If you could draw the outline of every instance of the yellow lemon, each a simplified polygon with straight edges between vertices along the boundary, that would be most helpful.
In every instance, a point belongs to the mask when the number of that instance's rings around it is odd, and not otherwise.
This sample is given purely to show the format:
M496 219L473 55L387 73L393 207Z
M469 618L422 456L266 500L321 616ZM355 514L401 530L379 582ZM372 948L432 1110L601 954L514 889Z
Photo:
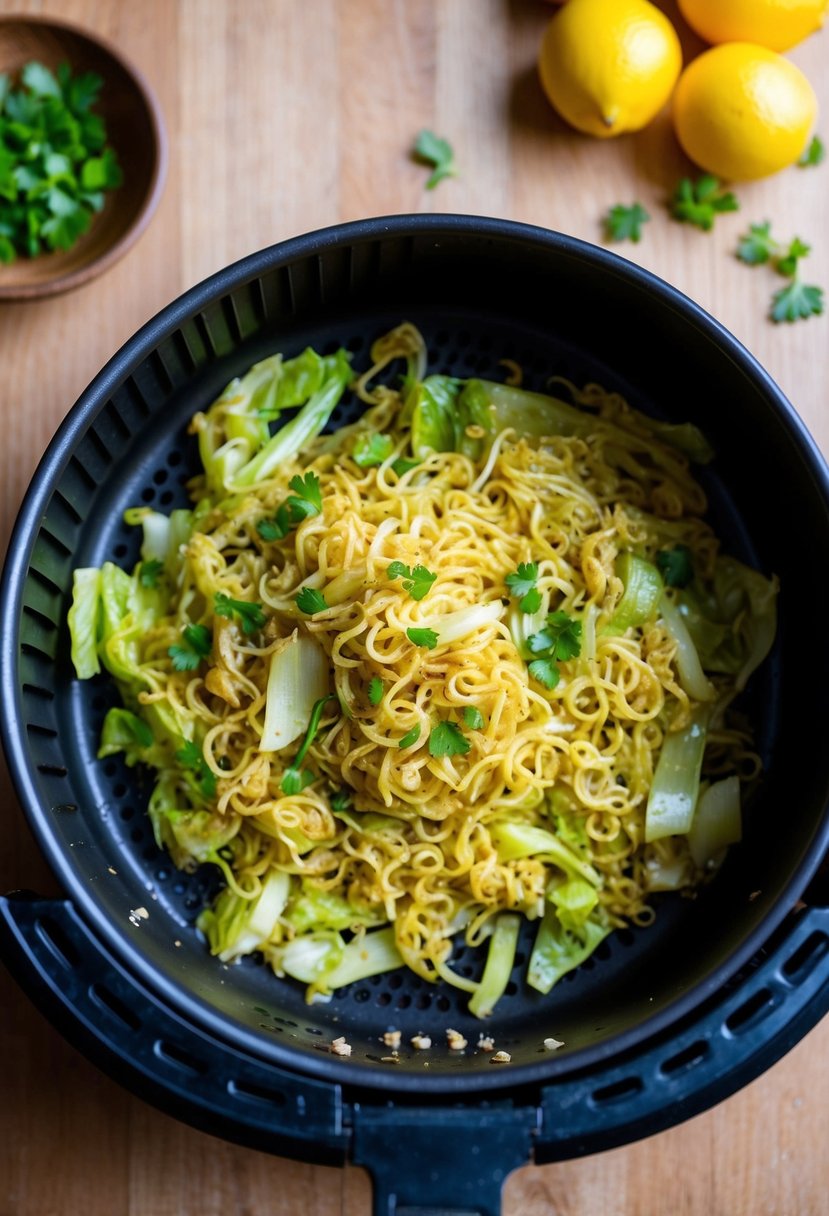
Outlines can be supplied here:
M613 136L645 127L668 100L683 65L678 37L668 18L647 0L570 0L550 21L544 35L539 58L540 79L551 103L566 121L581 131L600 137Z
M707 50L687 67L680 79L674 95L673 119L677 137L688 156L704 169L725 179L748 180L772 174L796 161L803 152L817 114L817 98L808 80L795 65L769 49L747 43L728 43Z
M734 41L749 41L776 51L787 50L823 26L829 7L829 0L679 0L680 11L687 22L706 41L717 44Z

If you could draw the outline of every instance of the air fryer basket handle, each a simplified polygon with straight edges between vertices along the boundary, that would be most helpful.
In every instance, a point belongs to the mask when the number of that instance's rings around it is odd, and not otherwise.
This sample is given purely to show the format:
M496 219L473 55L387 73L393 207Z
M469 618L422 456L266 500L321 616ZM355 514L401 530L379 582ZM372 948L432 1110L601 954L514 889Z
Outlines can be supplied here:
M448 1108L364 1107L356 1103L353 1112L353 1161L369 1169L374 1185L374 1216L501 1216L501 1189L508 1174L529 1161L539 1115L535 1108L514 1108L509 1102L485 1107Z

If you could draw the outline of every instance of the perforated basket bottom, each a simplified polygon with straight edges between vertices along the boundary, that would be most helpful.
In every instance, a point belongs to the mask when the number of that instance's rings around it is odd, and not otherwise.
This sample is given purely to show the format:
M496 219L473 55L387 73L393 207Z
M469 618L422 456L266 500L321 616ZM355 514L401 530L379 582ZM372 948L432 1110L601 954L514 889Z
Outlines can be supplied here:
M378 1063L390 1054L379 1041L385 1030L400 1029L403 1041L399 1071L434 1069L455 1072L489 1067L489 1056L476 1050L482 1032L512 1054L514 1063L536 1063L548 1035L565 1040L564 1055L613 1038L679 997L698 977L681 957L719 918L716 894L706 892L697 900L663 899L653 928L615 932L578 971L568 975L547 998L527 988L523 978L535 929L526 925L510 982L494 1017L484 1024L467 1014L467 995L445 984L431 985L404 969L338 991L329 1003L306 1007L301 985L276 978L256 957L229 968L211 958L193 921L217 887L213 867L182 875L155 845L146 812L149 778L112 758L101 763L95 756L103 714L118 698L105 676L81 683L71 680L65 622L69 568L113 561L130 569L137 559L141 532L122 523L124 508L144 504L166 512L188 503L186 483L198 470L196 445L185 426L196 409L206 407L230 378L277 348L288 356L309 345L324 353L347 345L357 367L367 366L370 342L404 317L368 313L347 324L327 323L240 343L230 354L202 365L192 356L192 340L176 344L180 359L190 351L186 382L178 391L163 383L159 359L125 384L99 416L76 450L55 493L33 559L24 623L23 672L29 736L44 802L54 813L53 824L83 878L93 884L99 909L123 928L164 983L183 987L213 1011L254 1032L267 1052L267 1039L280 1038L304 1049L321 1048L341 1033L352 1043L352 1060ZM525 387L543 390L550 375L564 376L580 385L592 380L624 393L633 404L659 415L660 402L645 401L590 354L500 316L413 311L409 315L428 340L430 371L504 379L503 358L522 366ZM752 559L736 510L716 478L706 476L706 488L727 547ZM451 964L466 979L479 976L484 956L459 944ZM352 421L364 407L347 397L332 418L332 428ZM444 1035L448 1026L461 1031L470 1042L466 1053L449 1053ZM410 1037L421 1032L432 1035L433 1050L419 1053L409 1046ZM166 404L160 409L152 394L161 391Z

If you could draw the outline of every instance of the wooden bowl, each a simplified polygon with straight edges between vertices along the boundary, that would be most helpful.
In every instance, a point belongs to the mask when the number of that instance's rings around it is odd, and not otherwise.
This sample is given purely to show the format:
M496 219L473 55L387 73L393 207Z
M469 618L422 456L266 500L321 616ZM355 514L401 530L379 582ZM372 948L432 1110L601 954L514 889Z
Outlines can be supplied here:
M0 265L0 300L25 300L63 293L96 277L124 255L145 229L159 201L167 170L167 139L160 107L145 78L113 46L91 33L50 18L11 16L0 17L0 71L9 73L17 84L22 66L35 59L53 70L68 61L73 73L93 71L105 81L94 110L105 120L108 142L115 149L124 174L122 186L106 193L103 210L93 217L89 230L67 251L46 252L32 259L22 254L10 265Z

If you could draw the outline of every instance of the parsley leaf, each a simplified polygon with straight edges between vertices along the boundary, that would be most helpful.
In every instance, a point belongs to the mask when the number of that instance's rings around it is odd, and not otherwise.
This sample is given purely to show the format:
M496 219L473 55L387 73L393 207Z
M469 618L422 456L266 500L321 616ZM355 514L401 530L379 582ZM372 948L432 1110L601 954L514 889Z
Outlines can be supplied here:
M467 754L472 745L464 737L458 725L451 722L445 721L438 724L430 733L428 747L429 753L436 758L447 756Z
M528 668L530 674L547 688L552 689L556 687L560 679L560 671L556 664L547 658L539 658L529 663Z
M235 619L241 626L245 635L250 636L266 624L266 618L262 605L258 603L234 599L222 592L216 592L214 596L214 610L217 615L224 618Z
M541 604L541 595L536 586L538 574L538 567L536 563L519 563L516 572L506 576L505 582L513 597L519 597L519 607L522 612L530 614L537 612Z
M401 738L398 743L398 748L403 749L409 747L419 739L421 732L421 726L418 722L414 727Z
M257 532L264 541L269 542L283 539L289 532L293 526L293 522L288 504L286 501L278 509L274 517L260 519L256 525Z
M199 665L201 659L209 655L212 648L212 634L209 628L203 625L189 625L182 630L182 643L169 647L168 652L173 661L173 668L178 671L184 671L195 670Z
M418 600L423 599L438 576L422 565L416 565L413 569L399 561L391 561L387 571L387 577L393 580L399 577L404 579L403 586L413 599Z
M289 486L294 492L294 496L290 496L287 501L292 514L298 523L304 518L317 514L321 511L322 501L320 483L318 477L312 472L308 472L304 478L299 475L294 476L289 482Z
M377 706L382 699L384 691L383 683L381 679L375 676L370 679L367 692L368 700L372 706Z
M670 214L679 221L692 224L708 232L713 226L717 213L739 211L739 204L733 193L724 191L719 179L706 173L693 182L688 178L684 178L679 182L669 203Z
M825 158L826 154L825 146L819 136L815 135L797 163L799 167L810 167L817 166L822 163Z
M371 435L362 435L357 438L352 451L352 459L361 469L379 465L390 456L394 446L391 435L375 433Z
M536 658L529 664L528 670L532 676L549 689L554 688L560 681L560 671L556 665L556 661L566 661L579 655L581 650L582 623L561 610L548 614L545 626L542 630L527 637L527 647Z
M183 739L181 748L175 752L175 757L184 768L195 773L197 787L203 796L207 799L214 797L216 792L216 777L205 761L202 750L196 743Z
M295 597L295 601L300 611L306 614L311 615L325 610L328 606L323 593L315 589L308 587L303 587Z
M685 544L678 544L672 548L661 550L656 556L656 564L667 586L682 588L686 587L691 581L693 577L693 567L691 550Z
M766 263L777 251L778 245L775 239L771 237L771 223L767 221L762 224L750 224L749 233L740 238L737 250L737 256L740 260L749 265L756 265Z
M142 562L139 569L139 580L142 587L149 588L155 588L158 584L158 578L163 569L163 562L154 559Z
M438 643L438 635L436 631L428 628L409 627L406 631L407 636L414 645L431 649L435 648Z
M351 804L351 794L349 790L343 788L329 796L329 803L333 812L337 813L347 810Z
M607 240L615 241L630 240L635 243L640 242L642 225L650 220L650 214L636 201L632 206L616 205L609 210L604 219L605 235Z
M471 729L483 729L485 722L484 718L479 709L473 706L465 706L463 713L464 724Z
M776 269L782 276L791 277L796 275L799 260L808 255L811 247L802 242L799 237L794 237L785 253L776 262Z
M776 293L772 300L771 319L777 323L785 321L790 322L822 314L824 310L823 289L816 286L803 284L796 277L790 284Z
M426 183L426 187L431 190L444 178L457 175L453 149L447 140L437 137L431 130L423 129L417 136L414 145L414 153L419 160L435 167Z

